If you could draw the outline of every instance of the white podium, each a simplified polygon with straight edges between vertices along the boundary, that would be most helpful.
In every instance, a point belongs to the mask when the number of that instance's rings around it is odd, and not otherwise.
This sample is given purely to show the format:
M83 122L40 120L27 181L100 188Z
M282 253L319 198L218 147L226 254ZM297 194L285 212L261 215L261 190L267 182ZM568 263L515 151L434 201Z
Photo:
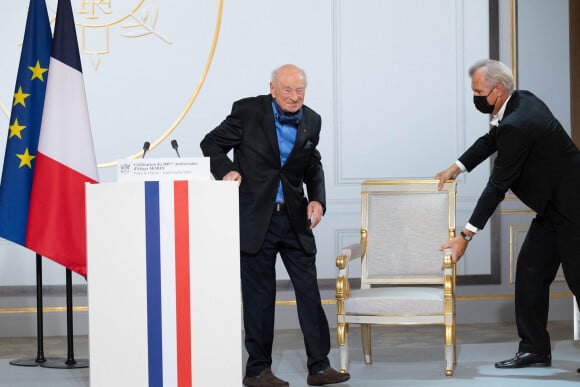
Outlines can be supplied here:
M86 185L87 224L90 387L133 386L213 386L218 375L222 386L240 386L242 378L241 311L239 260L238 188L235 182L209 181L153 181Z

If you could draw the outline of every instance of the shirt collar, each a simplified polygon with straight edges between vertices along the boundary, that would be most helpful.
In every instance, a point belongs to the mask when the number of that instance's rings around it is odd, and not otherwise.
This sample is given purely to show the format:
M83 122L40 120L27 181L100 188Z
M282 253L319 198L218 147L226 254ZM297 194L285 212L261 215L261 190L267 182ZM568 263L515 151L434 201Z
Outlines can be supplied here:
M298 126L302 118L303 113L302 108L295 113L291 114L282 112L282 111L273 97L272 102L272 106L274 114L275 121L282 125L289 125L295 128Z
M490 122L491 125L494 126L498 126L501 121L503 118L508 101L511 99L511 94L506 100L496 115L493 116L491 121Z

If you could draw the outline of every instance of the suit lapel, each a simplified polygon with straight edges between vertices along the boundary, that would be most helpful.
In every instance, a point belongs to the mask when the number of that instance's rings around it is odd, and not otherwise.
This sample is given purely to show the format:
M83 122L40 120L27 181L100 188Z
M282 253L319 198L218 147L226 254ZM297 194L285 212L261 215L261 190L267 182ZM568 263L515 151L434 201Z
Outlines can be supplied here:
M278 142L277 138L277 134L274 120L274 116L271 104L272 102L271 98L267 98L264 107L264 113L262 121L262 127L265 133L265 135L277 159L280 160L280 154Z
M275 123L274 119L274 115L271 104L273 99L269 98L266 101L264 108L264 113L262 123L262 127L277 159L280 160L280 153ZM286 163L293 158L297 151L298 151L304 147L308 137L309 125L308 115L305 110L302 119L298 126L295 143L286 161Z
M504 116L502 117L502 121L510 114L515 110L515 108L519 102L519 98L520 96L518 91L517 90L512 93L511 97L506 106L506 108L504 112Z
M298 151L304 148L306 141L308 137L308 121L306 112L304 111L302 118L298 126L296 136L295 142L291 152L288 157L287 162L293 158Z

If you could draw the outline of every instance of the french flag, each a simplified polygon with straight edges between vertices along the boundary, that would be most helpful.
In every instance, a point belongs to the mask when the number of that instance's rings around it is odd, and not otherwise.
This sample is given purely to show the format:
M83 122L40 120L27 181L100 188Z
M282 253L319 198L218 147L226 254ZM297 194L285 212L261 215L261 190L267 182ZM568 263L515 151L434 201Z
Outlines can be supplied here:
M156 387L183 387L216 385L216 376L220 386L239 386L242 373L238 198L238 188L236 182L196 181L147 181L87 185L88 265L90 276L88 284L91 386L130 385Z
M74 20L70 0L59 0L58 5L49 68L44 106L40 132L36 164L32 185L25 246L83 276L87 276L86 261L85 188L85 183L98 183L98 176L79 52Z

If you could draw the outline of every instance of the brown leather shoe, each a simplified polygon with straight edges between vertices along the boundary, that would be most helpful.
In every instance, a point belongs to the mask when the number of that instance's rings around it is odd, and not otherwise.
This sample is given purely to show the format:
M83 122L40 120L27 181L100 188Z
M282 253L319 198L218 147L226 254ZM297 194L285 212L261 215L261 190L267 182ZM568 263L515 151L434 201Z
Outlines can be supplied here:
M344 382L350 379L350 374L346 372L344 373L339 372L330 367L326 367L322 373L312 374L308 375L307 381L308 385L315 386L321 386L329 384L340 383Z
M271 371L270 369L265 369L257 376L247 377L249 376L244 377L243 382L244 386L251 387L285 387L289 386L289 383L276 377Z

